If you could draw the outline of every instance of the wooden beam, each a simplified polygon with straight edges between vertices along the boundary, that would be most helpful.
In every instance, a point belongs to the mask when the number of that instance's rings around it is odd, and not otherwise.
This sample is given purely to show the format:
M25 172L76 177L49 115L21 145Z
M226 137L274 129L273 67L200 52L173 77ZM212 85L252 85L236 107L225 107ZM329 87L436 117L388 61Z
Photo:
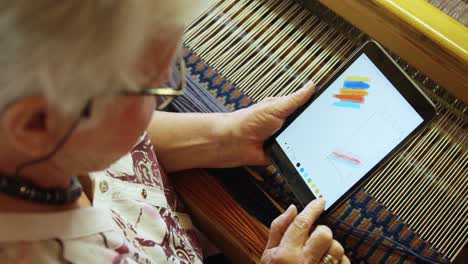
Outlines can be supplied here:
M321 0L320 2L361 30L365 32L428 76L464 102L468 104L468 29L463 25L424 0Z
M192 217L197 227L234 263L259 263L268 238L269 229L260 223L240 206L224 189L218 181L212 176L208 174L203 170L191 170L174 174L171 178L172 179L176 190L190 211Z

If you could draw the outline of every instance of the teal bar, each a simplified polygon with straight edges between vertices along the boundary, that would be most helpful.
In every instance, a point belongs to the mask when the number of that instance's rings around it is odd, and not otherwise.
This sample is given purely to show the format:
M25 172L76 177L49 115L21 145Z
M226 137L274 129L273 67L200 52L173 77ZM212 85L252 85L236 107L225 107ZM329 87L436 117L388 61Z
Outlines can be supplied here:
M342 102L337 102L333 103L334 106L343 107L349 108L360 109L360 104L355 102L346 102L340 101Z

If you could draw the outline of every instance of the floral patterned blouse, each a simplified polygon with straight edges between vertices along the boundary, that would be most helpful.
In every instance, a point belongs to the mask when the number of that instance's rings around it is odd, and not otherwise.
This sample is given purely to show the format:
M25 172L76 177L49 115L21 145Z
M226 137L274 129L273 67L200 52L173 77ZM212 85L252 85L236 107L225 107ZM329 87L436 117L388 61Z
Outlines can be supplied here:
M190 219L179 202L167 177L159 165L149 137L145 134L130 152L105 171L92 173L94 192L93 207L56 213L36 214L0 214L0 260L5 263L202 263L202 252Z

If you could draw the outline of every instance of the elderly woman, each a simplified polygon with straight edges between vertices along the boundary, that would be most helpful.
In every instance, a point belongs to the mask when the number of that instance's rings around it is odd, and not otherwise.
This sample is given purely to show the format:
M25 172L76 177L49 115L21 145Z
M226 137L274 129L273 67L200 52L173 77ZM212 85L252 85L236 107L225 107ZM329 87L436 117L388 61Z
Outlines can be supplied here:
M88 0L73 1L39 0L0 0L0 57L3 67L0 74L0 258L5 263L202 263L202 253L190 220L179 203L166 173L191 168L268 164L268 160L262 149L263 141L279 128L287 116L306 101L312 93L312 84L290 96L267 100L247 109L227 114L178 114L159 111L162 95L179 93L169 88L155 88L167 81L170 67L180 45L183 26L189 15L181 10L192 10L201 4L191 0L162 1ZM272 223L270 236L262 259L263 263L347 263L342 246L333 239L329 228L317 225L309 236L311 226L323 210L325 201L317 200L309 204L300 214L293 205ZM91 182L83 192L77 176L84 182Z

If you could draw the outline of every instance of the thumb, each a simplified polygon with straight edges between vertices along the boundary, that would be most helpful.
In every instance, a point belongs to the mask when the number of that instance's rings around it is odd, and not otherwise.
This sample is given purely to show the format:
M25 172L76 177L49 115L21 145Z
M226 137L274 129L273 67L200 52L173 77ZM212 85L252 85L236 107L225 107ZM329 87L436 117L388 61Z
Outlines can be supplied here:
M268 241L266 247L266 249L270 249L276 247L280 244L282 238L289 226L293 221L297 214L297 209L294 205L290 205L286 211L278 217L271 223L269 236Z
M279 99L274 101L274 106L270 108L270 114L274 115L280 118L285 118L292 114L293 112L301 106L306 103L313 93L315 89L315 85L313 81L309 81L304 87L290 95L278 98Z

